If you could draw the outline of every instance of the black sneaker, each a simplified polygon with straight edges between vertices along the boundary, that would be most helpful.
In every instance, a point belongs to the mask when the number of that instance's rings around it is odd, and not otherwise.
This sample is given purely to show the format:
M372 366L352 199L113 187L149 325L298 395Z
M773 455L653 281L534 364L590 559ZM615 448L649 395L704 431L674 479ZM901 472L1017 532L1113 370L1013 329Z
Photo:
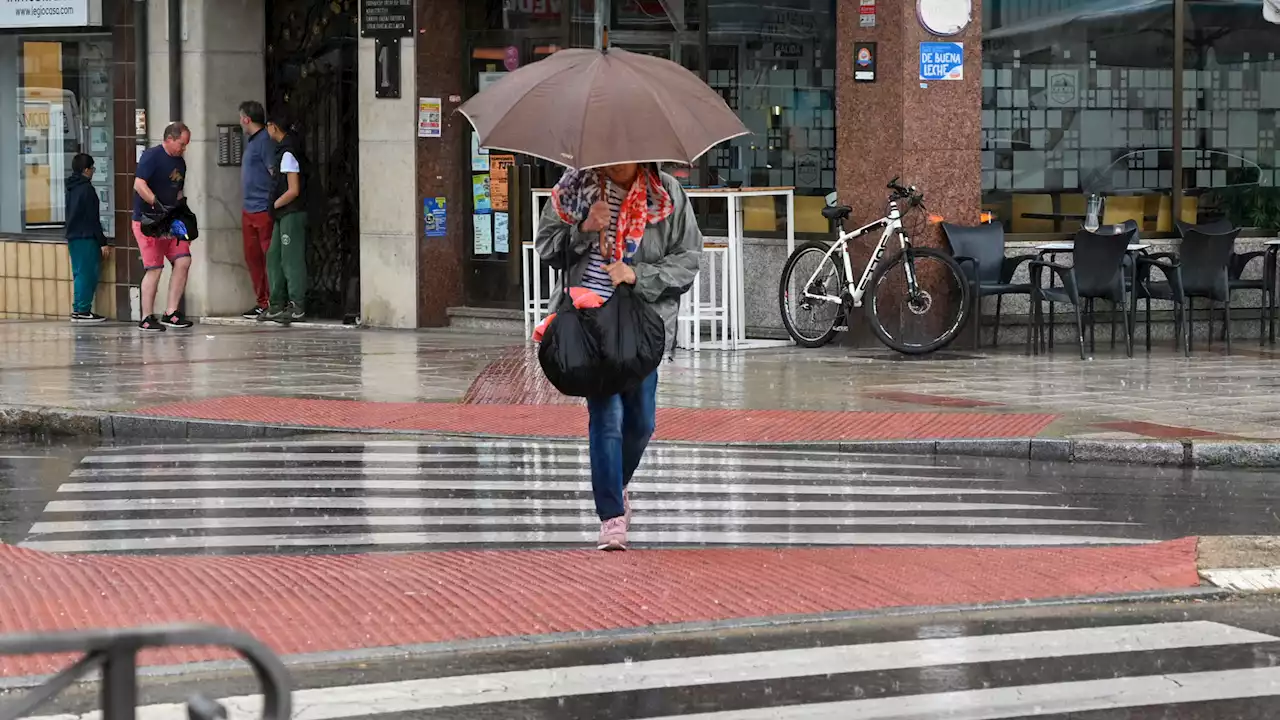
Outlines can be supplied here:
M91 312L85 312L83 313L77 312L70 315L70 321L73 323L99 323L103 322L108 318Z
M161 323L153 314L143 319L138 326L140 330L148 332L165 332L166 328Z
M182 313L175 311L160 318L160 322L165 326L177 329L187 329L192 327L193 323L185 318Z
M304 310L293 303L290 303L286 309L286 313L289 317L291 322L299 322L305 320L306 315Z
M242 313L241 317L245 319L254 320L261 319L261 315L266 311L263 307L256 306Z
M262 314L257 317L257 321L278 321L285 316L285 309L275 309L267 308Z
M304 314L291 302L280 312L276 316L271 319L275 322L284 325L288 325L295 321L303 318Z

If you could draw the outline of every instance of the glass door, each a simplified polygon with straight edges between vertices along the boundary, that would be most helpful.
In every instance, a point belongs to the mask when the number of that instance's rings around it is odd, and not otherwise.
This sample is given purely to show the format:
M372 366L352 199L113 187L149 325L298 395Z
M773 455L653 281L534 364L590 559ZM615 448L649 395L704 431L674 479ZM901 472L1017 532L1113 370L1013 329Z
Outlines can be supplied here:
M551 164L522 155L481 149L476 134L469 131L468 163L471 181L470 197L466 199L470 208L468 267L466 282L467 305L515 310L521 306L521 246L528 210L524 208L529 194L519 183L523 166ZM508 73L526 64L544 59L561 48L561 35L545 32L517 32L489 33L472 45L469 62L469 77L472 92L481 92ZM541 181L546 173L535 167L534 177Z

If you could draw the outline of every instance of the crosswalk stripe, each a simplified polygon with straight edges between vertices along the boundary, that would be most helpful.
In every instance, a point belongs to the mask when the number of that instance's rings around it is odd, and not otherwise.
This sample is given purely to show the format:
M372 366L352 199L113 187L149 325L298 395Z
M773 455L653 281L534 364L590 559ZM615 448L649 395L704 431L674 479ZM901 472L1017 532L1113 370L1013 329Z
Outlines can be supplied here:
M588 543L596 538L595 533L588 526L576 531L497 531L479 530L445 533L391 532L344 535L333 534L311 535L235 535L114 538L79 540L32 540L21 543L24 548L49 552L120 552L137 550L288 547L345 547L399 545L553 544ZM628 534L631 544L769 546L785 544L855 546L985 546L1128 545L1149 544L1150 540L1072 535L955 533L822 533L791 531L785 533L752 531L748 532L634 530Z
M123 446L98 448L93 452L100 455L131 454L143 449L179 454L195 451L222 451L247 448L290 450L301 448L362 448L366 450L390 449L447 448L552 452L586 452L588 446L580 440L568 439L561 441L461 439L457 440L433 439L428 443L418 440L298 440L264 441L260 440L208 443L178 443L160 446ZM647 449L646 456L655 457L671 454L739 457L747 454L764 457L819 459L834 458L865 461L872 457L876 463L890 463L896 460L919 461L917 456L887 454L870 456L836 450L786 449L761 448L747 445L727 445L708 446L655 441ZM917 465L912 467L927 468L933 465Z
M582 481L516 480L505 481L457 478L453 480L392 480L377 478L330 480L282 480L271 478L256 480L97 482L89 483L64 483L58 490L64 493L188 491L195 492L274 489L281 490L449 490L538 492L543 491L582 492L588 489ZM1041 496L1051 494L1041 491L946 487L922 487L895 485L797 485L793 484L645 482L633 491L638 495L662 493L713 494L839 495L900 495L904 496L961 495L1016 495Z
M591 499L535 498L505 499L501 498L342 497L296 497L137 498L101 500L61 500L49 502L45 512L126 512L148 510L205 510L300 509L415 509L419 508L495 510L562 509L582 510L593 506ZM927 512L932 511L1026 510L1075 512L1092 509L1084 507L980 502L905 502L659 499L648 499L644 504L649 510L720 511Z
M648 720L920 720L943 717L949 720L988 720L1157 706L1280 695L1280 668L1254 668L1247 669L1120 678L969 690L899 697L893 697L658 717ZM308 714L308 718L352 717Z
M541 699L832 675L1034 659L1096 656L1109 653L1144 652L1275 642L1277 637L1212 622L1188 622L1100 627L794 649L551 668L299 690L293 694L295 717L322 720ZM1280 692L1280 667L1060 683L778 707L687 716L706 720L736 718L854 718L858 720L947 717L975 720L1211 699L1260 696ZM243 695L222 700L232 718L256 717L261 713L261 695ZM141 707L138 717L145 720L179 720L186 717L186 707L176 703ZM60 715L33 720L87 720L88 716Z
M187 467L103 467L76 470L71 473L72 478L164 477L281 476L293 475L316 476L348 476L374 474L386 476L403 475L409 476L442 475L455 476L461 473L471 476L569 477L590 478L589 466L557 468L539 467L512 468L508 467L491 468L474 466L442 467L423 464L411 466L341 467L283 467L261 466ZM1004 479L985 477L969 477L961 475L888 475L860 473L811 473L769 470L750 472L750 479L786 481L797 480L847 482L855 480L862 482L943 482L1008 483ZM651 467L647 462L641 471L645 478L690 478L689 469L672 470ZM735 471L700 469L695 472L700 479L743 479L744 473L740 470Z
M248 553L299 548L429 549L508 541L533 547L590 544L597 521L590 495L590 460L585 443L527 443L520 441L329 440L138 446L104 449L89 455L72 473L23 539L25 546L71 552L147 550L162 547L174 552L212 551L219 548ZM1110 508L1100 509L1070 490L1024 484L1017 475L981 465L941 461L913 465L910 458L799 452L753 448L658 445L647 453L631 491L639 504L631 539L634 544L737 545L920 544L1002 546L1125 544L1153 539ZM160 545L153 538L165 532L178 536ZM506 517L504 524L480 517Z
M267 461L280 462L310 462L320 465L344 462L357 462L365 464L420 463L437 464L448 459L477 464L533 464L544 463L589 465L590 459L585 451L560 457L538 454L485 454L473 453L451 454L354 452L348 453L246 452L229 453L151 454L117 455L89 455L82 462L88 465L104 465L138 463L178 463L183 464ZM691 454L664 458L649 457L646 462L659 466L694 466L703 465L738 468L777 467L780 463L775 459L746 457L698 457ZM797 465L805 468L836 469L885 468L883 463L850 462L807 459ZM931 465L916 469L934 469Z
M36 522L30 529L31 536L68 533L224 530L259 528L446 526L455 525L489 526L501 525L510 527L572 525L590 526L598 520L592 511L577 514L543 515L404 515L209 517L90 520ZM644 513L643 526L669 525L741 527L752 526L837 526L844 527L875 526L1047 527L1058 526L1137 526L1133 523L1082 519L985 516L862 516L854 517L705 515Z

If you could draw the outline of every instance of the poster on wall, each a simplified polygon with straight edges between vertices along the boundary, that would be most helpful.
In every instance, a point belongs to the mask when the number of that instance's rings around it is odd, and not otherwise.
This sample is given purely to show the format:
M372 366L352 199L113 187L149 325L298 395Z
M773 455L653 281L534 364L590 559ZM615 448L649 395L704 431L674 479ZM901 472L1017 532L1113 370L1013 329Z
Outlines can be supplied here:
M509 217L507 213L500 213L493 214L494 231L493 229L494 247L494 251L498 253L506 253L510 252L509 234Z
M105 153L109 150L110 144L110 133L107 128L99 127L92 127L90 130L90 153Z
M440 98L423 97L419 99L418 130L418 138L440 138L442 134L442 103Z
M473 204L474 212L478 214L487 214L493 211L491 196L490 176L487 174L473 175Z
M109 112L109 99L105 97L90 97L88 100L88 122L92 125L103 125L108 122Z
M487 172L490 168L490 160L489 151L480 147L478 136L475 132L471 132L471 156L472 170L475 172Z
M511 155L490 155L490 196L493 211L509 212L509 174L515 163L515 157Z
M428 197L424 199L423 215L426 237L445 237L447 224L446 213L446 197Z
M493 237L491 215L474 214L473 219L473 255L488 255L493 253Z

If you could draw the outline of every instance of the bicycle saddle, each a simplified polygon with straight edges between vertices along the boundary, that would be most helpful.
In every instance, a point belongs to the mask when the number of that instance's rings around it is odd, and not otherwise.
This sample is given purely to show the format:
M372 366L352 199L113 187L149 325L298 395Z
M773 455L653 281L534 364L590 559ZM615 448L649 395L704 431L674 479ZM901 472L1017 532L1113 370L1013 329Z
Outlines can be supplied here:
M832 220L845 220L850 216L852 209L850 206L842 205L837 206L824 207L821 212L823 217Z

